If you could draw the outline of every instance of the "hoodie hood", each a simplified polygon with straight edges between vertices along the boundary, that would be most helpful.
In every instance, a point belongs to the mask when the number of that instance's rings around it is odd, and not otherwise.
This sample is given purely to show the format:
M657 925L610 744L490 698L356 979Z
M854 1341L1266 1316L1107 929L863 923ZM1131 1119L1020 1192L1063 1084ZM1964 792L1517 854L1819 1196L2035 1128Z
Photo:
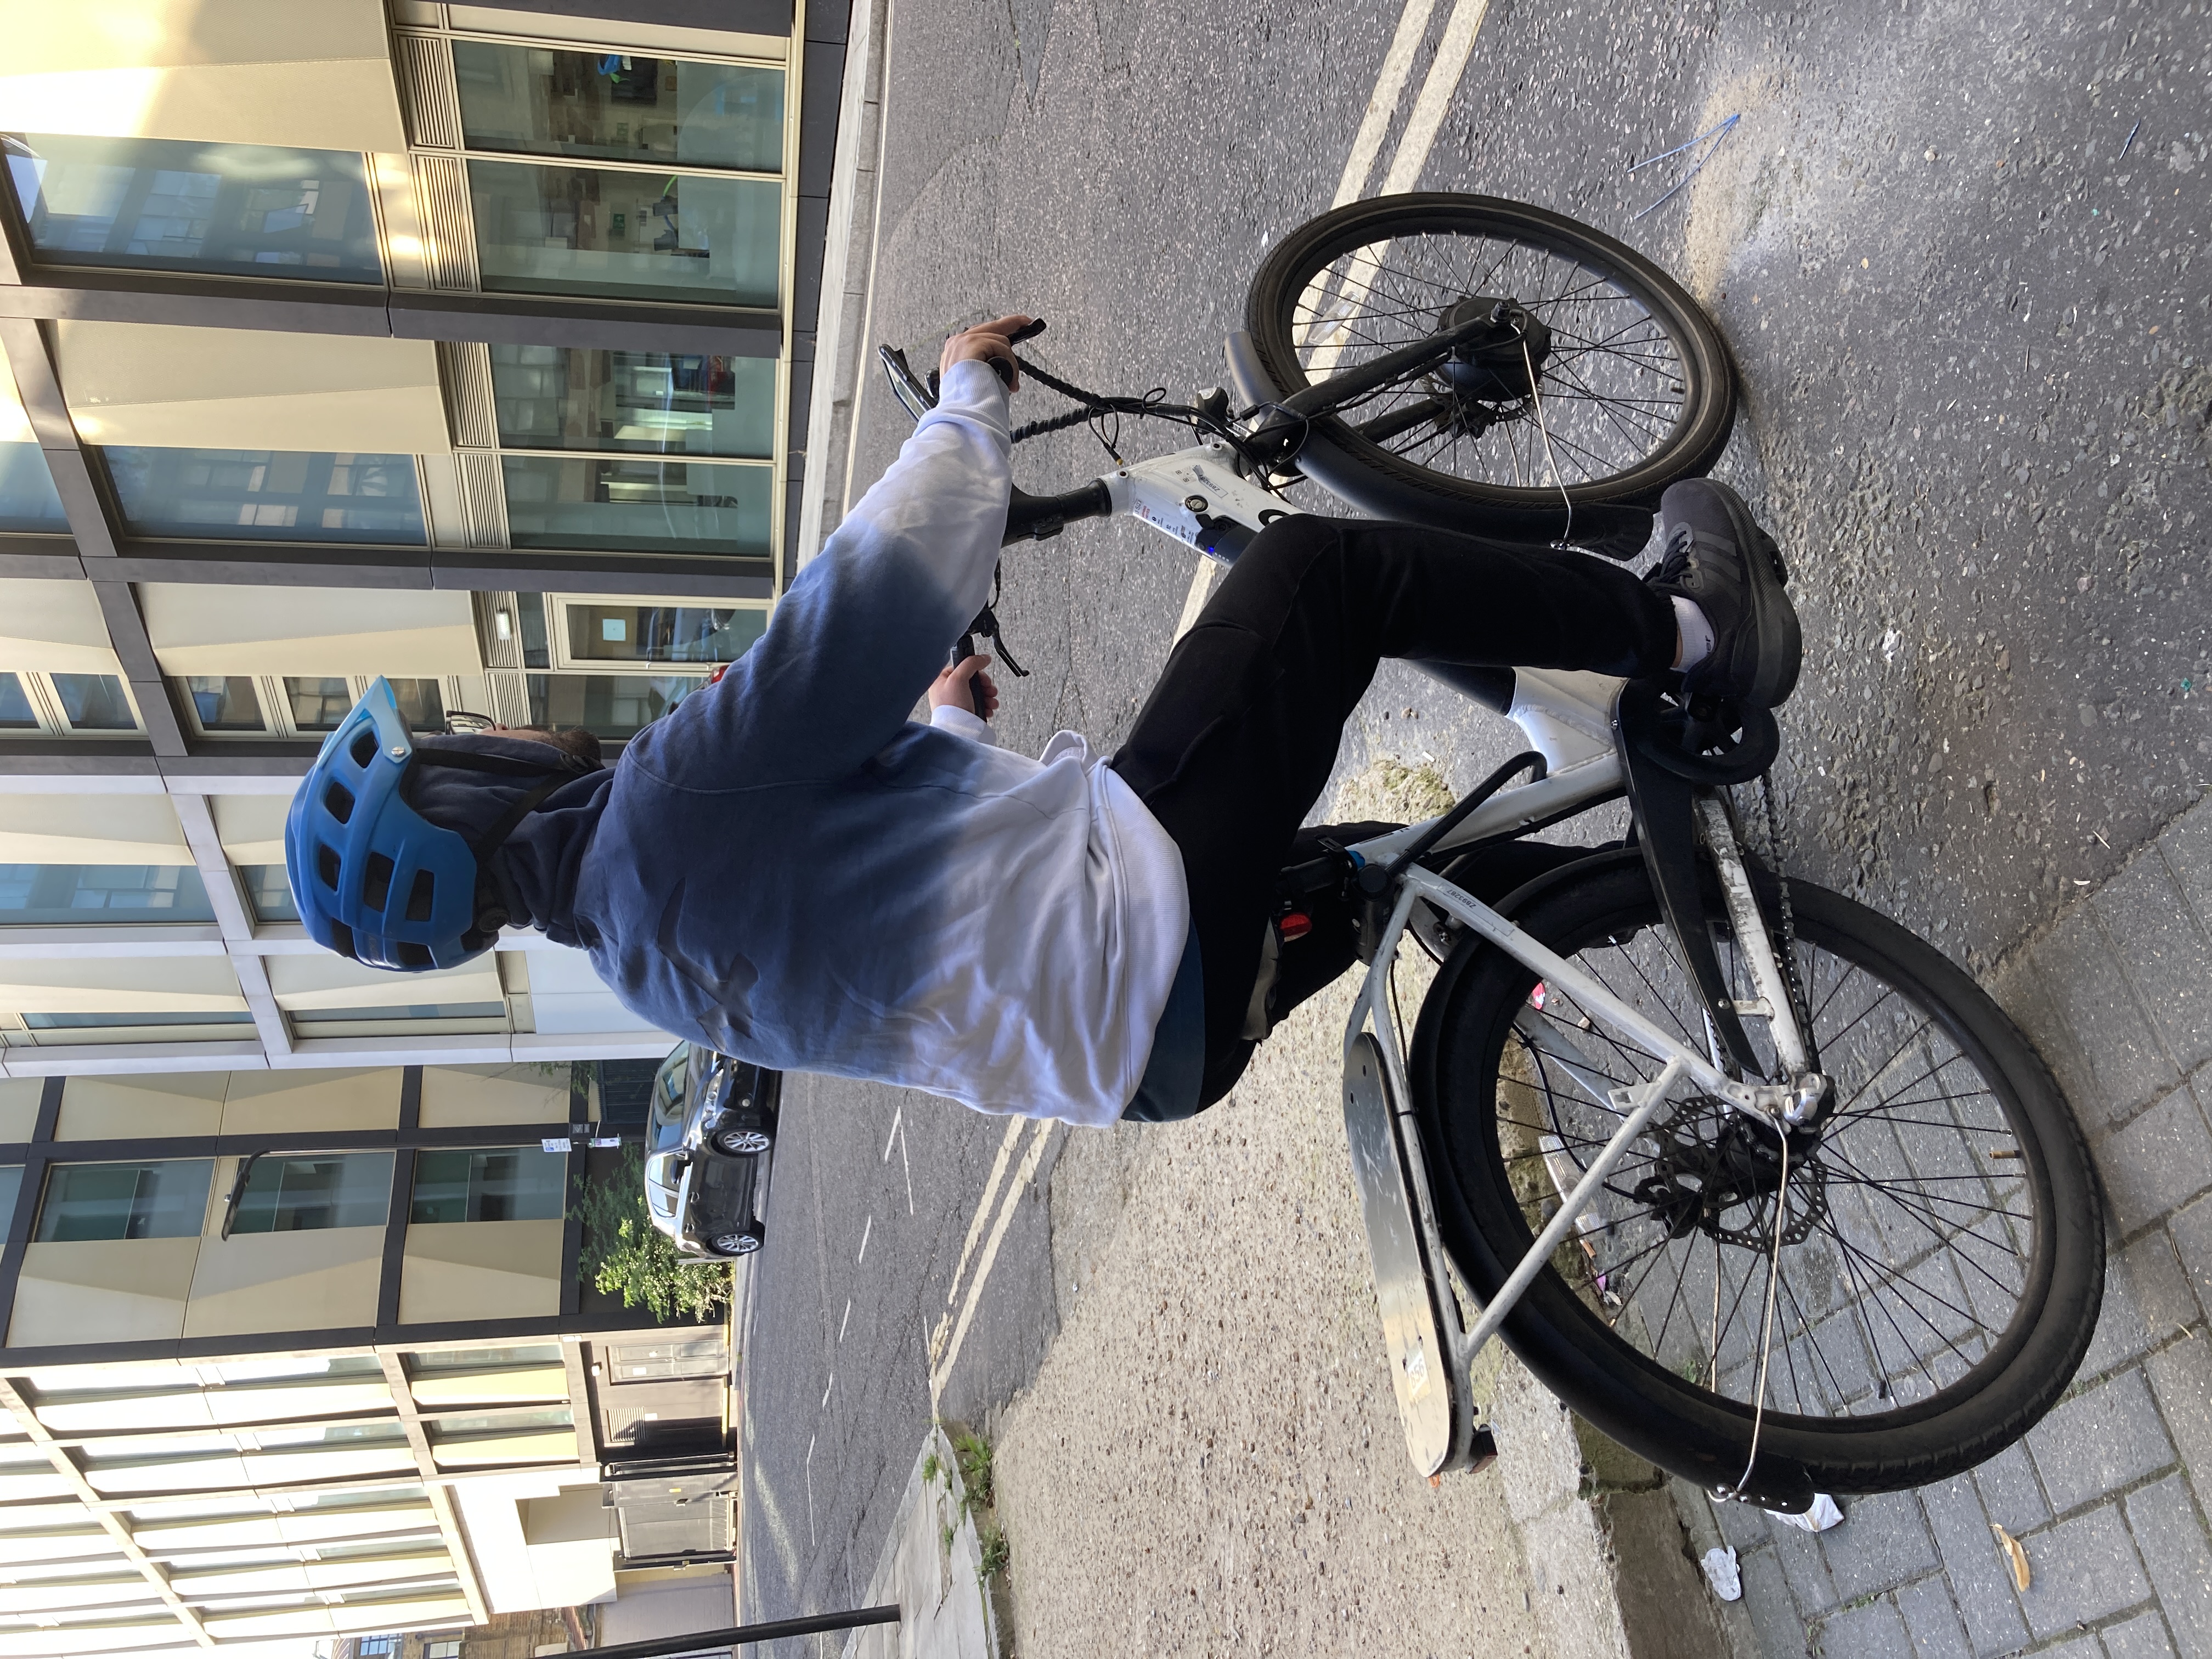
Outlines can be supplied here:
M515 826L489 860L490 872L503 890L512 925L537 928L558 945L583 945L574 927L573 908L580 863L593 838L612 781L612 769L602 766L557 787ZM474 845L499 823L514 802L542 781L467 770L456 767L418 763L410 768L405 789L407 802L431 823L459 832ZM463 750L542 765L549 777L575 763L564 752L538 740L491 734L416 738L417 751Z

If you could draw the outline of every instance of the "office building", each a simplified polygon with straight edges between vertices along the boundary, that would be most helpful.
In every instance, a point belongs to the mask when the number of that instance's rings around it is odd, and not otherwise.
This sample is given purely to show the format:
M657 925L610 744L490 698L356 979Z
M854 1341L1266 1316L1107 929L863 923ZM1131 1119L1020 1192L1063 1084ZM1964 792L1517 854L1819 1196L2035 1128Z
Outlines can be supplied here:
M660 1054L669 1042L619 1008L580 957L520 934L462 969L403 977L358 968L309 945L295 919L279 839L288 798L320 739L375 675L389 677L420 730L456 712L593 728L612 750L757 639L788 574L810 417L811 345L845 51L842 0L523 0L499 9L409 0L104 0L82 6L1 0L0 145L0 1076L21 1079L385 1066L493 1066Z
M300 1656L345 1638L361 1653L453 1654L491 1619L527 1632L531 1613L598 1602L602 1632L653 1628L652 1605L705 1601L678 1629L729 1622L732 1473L727 1449L730 1351L722 1325L657 1326L581 1283L582 1231L568 1212L593 1151L595 1091L566 1065L129 1074L0 1081L0 1659L99 1653L143 1659L204 1651Z

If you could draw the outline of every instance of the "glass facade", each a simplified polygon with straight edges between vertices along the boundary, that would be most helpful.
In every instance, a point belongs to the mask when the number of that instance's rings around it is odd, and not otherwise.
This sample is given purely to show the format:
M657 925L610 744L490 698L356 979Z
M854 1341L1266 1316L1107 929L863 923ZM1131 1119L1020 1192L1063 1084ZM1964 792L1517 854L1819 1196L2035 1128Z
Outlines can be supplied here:
M414 461L410 455L111 447L102 451L130 532L144 537L420 544L427 539Z
M67 534L66 517L40 447L33 441L0 442L0 532Z
M297 922L300 919L284 865L240 866L238 872L246 887L247 898L256 921L262 923Z
M567 1155L533 1148L422 1151L417 1154L410 1220L416 1224L488 1221L558 1219L565 1212Z
M404 1023L436 1022L462 1025L470 1031L498 1030L506 1029L507 1008L503 1001L456 1004L378 1006L303 1010L291 1015L293 1029L301 1037L377 1035Z
M128 732L137 730L137 722L119 677L90 673L55 673L50 678L70 727L77 731Z
M386 1152L322 1155L264 1156L253 1163L233 1220L233 1234L260 1233L383 1225L387 1215L394 1156Z
M0 1166L0 1238L6 1238L12 1225L19 1199L23 1173L21 1165Z
M471 149L777 173L781 170L784 144L783 70L775 68L728 65L623 53L549 49L456 40L453 49L465 137Z
M526 677L532 724L556 730L581 726L606 740L628 739L706 682L702 676L625 676L531 674Z
M213 1169L210 1158L131 1163L63 1164L50 1169L34 1234L39 1242L195 1237L203 1231Z
M0 672L0 730L36 730L40 724L21 676L11 672Z
M99 921L210 923L216 919L199 871L191 866L0 865L0 927L72 925Z
M764 466L637 459L571 459L509 454L502 457L511 542L516 549L596 550L764 555L769 552L773 470Z
M767 612L757 608L724 609L674 604L659 605L576 600L562 605L568 660L573 663L636 664L696 663L723 664L736 661L764 632Z
M494 344L489 349L500 443L509 448L648 452L746 459L772 458L777 362L774 359L596 350L543 346Z
M18 210L34 251L52 263L368 283L382 282L374 213L362 159L359 154L138 137L99 137L32 134L6 137L8 170Z
M258 732L266 729L252 678L246 676L193 676L184 678L185 691L200 729L208 732Z
M467 166L483 286L487 291L571 295L766 307L778 304L782 188L777 181L471 160Z

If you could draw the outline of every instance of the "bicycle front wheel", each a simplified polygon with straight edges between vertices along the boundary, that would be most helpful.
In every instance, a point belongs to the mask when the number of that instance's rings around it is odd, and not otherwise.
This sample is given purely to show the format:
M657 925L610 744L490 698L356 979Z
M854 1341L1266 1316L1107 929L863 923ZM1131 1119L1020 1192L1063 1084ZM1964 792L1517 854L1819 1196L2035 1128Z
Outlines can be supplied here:
M1264 262L1248 294L1246 328L1273 382L1285 395L1503 304L1515 326L1434 371L1389 386L1343 416L1317 422L1300 462L1308 474L1366 513L1426 520L1482 507L1550 510L1564 504L1654 507L1669 483L1709 471L1728 442L1735 406L1735 371L1718 331L1697 302L1659 267L1620 242L1563 216L1522 204L1468 194L1419 193L1368 199L1331 210L1288 234Z
M1798 963L1824 1072L1834 1080L1832 1114L1781 1143L1773 1133L1684 1085L1606 1182L1598 1206L1538 1279L1504 1327L1514 1351L1559 1396L1613 1439L1684 1478L1778 1501L1923 1485L1973 1466L2022 1436L2059 1397L2087 1349L2102 1297L2103 1235L2100 1195L2083 1139L2048 1072L2001 1009L1942 954L1863 906L1807 883L1792 882ZM1448 1249L1478 1297L1492 1295L1622 1118L1607 1091L1656 1076L1662 1063L1501 952L1468 943L1453 957L1422 1010L1415 1048L1414 1086ZM1686 1044L1706 1048L1701 1003L1634 853L1572 868L1523 905L1519 925ZM1730 939L1718 949L1738 998L1756 996Z

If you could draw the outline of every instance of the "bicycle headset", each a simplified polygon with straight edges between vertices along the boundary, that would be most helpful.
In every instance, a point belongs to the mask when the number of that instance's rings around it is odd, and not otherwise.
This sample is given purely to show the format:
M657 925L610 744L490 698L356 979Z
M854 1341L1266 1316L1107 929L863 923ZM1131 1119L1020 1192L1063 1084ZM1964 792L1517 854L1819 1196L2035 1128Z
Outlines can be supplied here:
M388 681L380 676L325 740L292 801L284 833L288 876L302 924L317 944L365 965L407 973L455 967L490 948L508 917L503 887L488 861L524 818L559 787L598 769L589 763L548 746L549 764L463 749L417 747ZM404 782L415 765L436 765L533 781L475 841L426 820L404 798Z

